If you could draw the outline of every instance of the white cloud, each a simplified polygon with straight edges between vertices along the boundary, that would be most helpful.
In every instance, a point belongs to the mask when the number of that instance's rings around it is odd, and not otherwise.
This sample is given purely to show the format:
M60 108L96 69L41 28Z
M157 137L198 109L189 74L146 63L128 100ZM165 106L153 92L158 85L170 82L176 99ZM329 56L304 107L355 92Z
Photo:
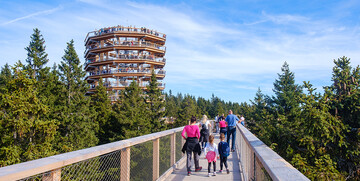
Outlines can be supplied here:
M47 10L37 12L21 17L10 20L5 22L1 24L1 26L10 25L8 24L14 23L18 21L31 18L36 16L43 15L47 15L53 13L62 8L61 6Z

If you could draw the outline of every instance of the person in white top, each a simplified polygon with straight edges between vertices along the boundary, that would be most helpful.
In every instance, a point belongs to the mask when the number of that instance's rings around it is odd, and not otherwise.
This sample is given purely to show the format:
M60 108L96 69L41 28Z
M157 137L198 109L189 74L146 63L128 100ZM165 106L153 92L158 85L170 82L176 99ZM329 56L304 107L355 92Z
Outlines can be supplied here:
M215 116L215 123L216 129L215 133L218 133L219 131L219 119L218 121L219 116L217 116L219 115Z
M241 115L239 123L240 122L244 127L245 125L245 119L243 115Z
M204 153L206 156L207 161L208 159L208 176L211 177L211 172L210 174L211 167L211 163L213 163L214 170L213 175L214 176L216 176L216 161L218 157L219 159L219 154L217 144L214 143L214 136L212 135L209 136L209 141L206 145L205 149L203 150L205 151Z
M201 134L199 142L200 140L201 144L201 146L203 149L208 141L209 135L209 130L211 129L211 125L206 115L203 115L203 116L200 126L201 129L200 134Z

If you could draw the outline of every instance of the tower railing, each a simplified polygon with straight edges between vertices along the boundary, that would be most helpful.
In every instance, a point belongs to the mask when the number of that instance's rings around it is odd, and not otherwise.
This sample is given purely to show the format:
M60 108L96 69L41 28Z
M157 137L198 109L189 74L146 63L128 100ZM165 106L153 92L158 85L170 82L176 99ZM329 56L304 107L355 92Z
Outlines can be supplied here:
M119 180L123 181L134 180L155 180L165 173L171 173L173 168L178 160L184 160L181 150L184 140L181 136L182 127L172 129L124 140L102 145L66 153L26 162L0 168L0 181L11 180L50 180L54 181L65 180Z
M239 160L240 169L242 170L242 180L248 181L249 180L310 180L304 175L266 145L242 125L237 123L236 130L236 152L238 156Z
M91 63L99 62L109 61L120 60L124 61L125 60L135 60L146 61L157 62L166 63L166 59L161 57L158 57L154 58L154 56L146 56L128 55L120 55L117 57L113 57L109 56L108 58L105 57L102 61L99 59L100 60L92 59L88 59L85 64L85 66Z
M145 28L126 27L122 26L113 26L115 27L105 28L101 28L100 30L89 32L86 37L84 41L85 42L90 38L96 36L98 36L111 33L136 33L152 35L161 38L166 39L166 34L161 33L155 30L153 30Z
M146 47L147 48L152 48L160 50L165 52L166 50L166 46L150 42L142 41L122 41L118 42L115 42L115 44L105 44L102 46L99 44L95 46L87 47L86 48L84 52L85 57L90 50L96 50L104 48L113 48L120 47L124 48L125 47L142 48Z

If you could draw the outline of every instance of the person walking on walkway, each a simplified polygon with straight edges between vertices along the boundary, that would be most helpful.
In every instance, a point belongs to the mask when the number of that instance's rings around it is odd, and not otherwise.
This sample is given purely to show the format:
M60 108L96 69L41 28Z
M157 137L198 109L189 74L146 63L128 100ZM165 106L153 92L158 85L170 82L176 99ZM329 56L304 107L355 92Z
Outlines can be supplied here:
M209 137L209 141L206 145L206 146L204 150L205 152L206 158L208 161L208 176L211 177L211 171L210 173L211 167L211 163L213 163L213 167L214 172L213 172L212 176L216 176L216 161L219 156L219 154L217 146L214 142L214 135L210 135Z
M223 165L225 166L227 174L229 174L230 173L228 168L227 159L227 158L230 154L230 150L229 146L227 142L225 142L225 137L224 133L220 133L220 143L218 145L218 150L220 157L220 169L219 173L222 173L223 171Z
M245 125L245 119L243 115L241 115L240 118L240 122L244 127Z
M223 120L221 119L225 119L225 117L223 113L219 118L218 116L218 121Z
M223 118L219 121L220 133L220 134L223 133L225 137L224 138L225 140L227 133L227 122L225 122L225 118Z
M182 132L182 137L187 140L186 141L182 150L183 154L186 150L187 160L186 164L187 168L187 175L190 176L191 172L191 156L192 152L194 156L195 169L195 173L199 171L203 168L199 166L199 155L201 154L201 150L199 142L200 134L198 125L196 125L196 117L192 116L190 121L190 125L185 126L185 127ZM185 137L185 132L187 135L187 137Z
M239 120L239 118L235 115L233 114L232 110L229 110L229 114L226 118L225 121L227 122L228 126L227 138L227 142L230 146L230 136L232 136L232 138L231 151L234 152L235 150L236 131L236 124Z
M219 133L219 118L218 120L219 116L218 114L216 117L215 115L215 123L216 129L215 133Z
M211 125L209 121L207 120L207 116L205 115L204 114L201 122L201 128L200 137L201 147L203 148L205 147L207 142L208 142L209 134L210 134L209 131L211 129Z

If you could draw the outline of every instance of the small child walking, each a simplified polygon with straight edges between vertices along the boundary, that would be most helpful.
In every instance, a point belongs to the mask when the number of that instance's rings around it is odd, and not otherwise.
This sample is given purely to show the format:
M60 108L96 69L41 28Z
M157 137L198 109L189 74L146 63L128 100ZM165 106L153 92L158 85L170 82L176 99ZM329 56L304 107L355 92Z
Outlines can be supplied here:
M221 140L219 144L218 145L218 149L220 157L220 171L218 172L222 173L223 166L224 164L227 172L228 175L230 173L228 167L227 162L227 158L230 154L230 148L228 143L226 142L225 141L225 137L224 133L221 133L220 136L220 140Z
M206 145L205 150L206 159L208 160L208 176L211 177L211 172L210 174L211 167L211 163L213 163L214 170L213 175L214 176L216 176L216 160L219 155L218 149L216 144L214 142L214 136L212 135L209 136L209 141Z

